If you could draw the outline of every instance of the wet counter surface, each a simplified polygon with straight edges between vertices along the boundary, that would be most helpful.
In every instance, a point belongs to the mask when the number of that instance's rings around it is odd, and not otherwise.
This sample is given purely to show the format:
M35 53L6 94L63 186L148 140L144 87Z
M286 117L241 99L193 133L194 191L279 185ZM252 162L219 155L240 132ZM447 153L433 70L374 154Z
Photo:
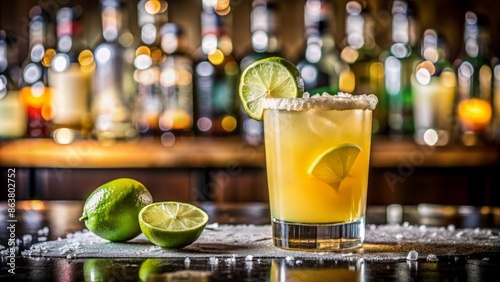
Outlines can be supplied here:
M83 202L57 202L23 201L17 203L14 219L9 219L6 203L0 203L0 242L2 251L0 273L0 281L138 281L148 279L152 281L409 281L497 281L500 274L500 208L482 207L483 208L428 205L411 206L369 207L367 215L366 243L362 249L340 252L302 252L281 250L273 247L270 235L268 205L259 203L243 204L199 204L211 217L209 227L195 244L178 251L171 251L156 247L140 236L131 242L120 245L105 242L89 232L82 232L84 225L77 220L81 213ZM16 245L19 249L14 259L9 258L9 226L15 226ZM411 250L419 252L416 261L412 257ZM15 265L15 274L8 273ZM401 224L387 224L387 219L391 222Z

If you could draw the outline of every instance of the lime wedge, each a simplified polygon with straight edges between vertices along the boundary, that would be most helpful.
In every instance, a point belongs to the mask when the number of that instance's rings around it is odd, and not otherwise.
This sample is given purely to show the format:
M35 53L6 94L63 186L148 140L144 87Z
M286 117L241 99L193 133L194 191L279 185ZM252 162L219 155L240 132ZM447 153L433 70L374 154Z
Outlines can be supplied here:
M264 98L294 98L301 97L304 91L304 84L300 73L295 66L287 60L280 57L271 57L259 60L249 65L243 72L240 79L239 90L239 95L244 109L248 115L254 119L258 120L262 120L263 110L262 102Z
M339 189L341 183L347 176L362 148L354 144L342 144L328 149L324 152L313 162L308 171L308 173L323 181L337 190Z
M195 206L186 203L174 202L160 202L151 204L143 208L139 214L139 222L141 230L146 237L154 244L166 248L180 248L189 245L198 239L208 221L208 215L202 210Z

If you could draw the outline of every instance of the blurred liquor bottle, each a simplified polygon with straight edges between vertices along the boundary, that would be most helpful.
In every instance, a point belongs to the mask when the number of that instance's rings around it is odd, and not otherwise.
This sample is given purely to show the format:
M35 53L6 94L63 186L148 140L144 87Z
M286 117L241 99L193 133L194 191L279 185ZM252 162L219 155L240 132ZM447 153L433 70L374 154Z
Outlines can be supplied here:
M493 110L492 131L492 139L498 144L500 144L500 60L498 57L494 60L493 77L493 98L492 96L493 104Z
M162 25L167 22L167 3L164 1L153 1L143 0L138 2L137 11L142 45L136 49L134 63L136 69L134 73L134 78L137 83L137 98L134 113L134 123L141 136L160 136L159 122L159 118L161 110L160 69L160 62L163 56L160 46L159 30Z
M48 16L38 5L31 9L29 14L30 20L28 31L29 48L27 57L23 65L22 82L20 93L20 97L25 107L27 115L27 137L40 138L50 137L51 105L50 107L52 91L47 84L47 68L50 64L50 56L45 56L45 49L47 45L48 31Z
M197 55L197 62L195 68L195 102L196 130L199 135L206 136L220 136L235 135L238 131L239 102L237 99L237 90L239 75L239 65L234 59L233 54L233 48L230 30L232 23L232 14L230 10L229 2L223 1L216 2L204 0L201 15L202 35L201 46ZM218 3L225 4L220 6Z
M16 77L19 75L16 67L16 55L11 41L15 38L8 38L6 32L0 29L0 139L10 139L24 137L26 130L26 115L25 110L20 100L19 93L19 88L16 82Z
M172 144L175 140L176 136L190 136L194 135L193 128L193 61L183 29L179 26L172 23L163 25L161 29L161 47L165 55L161 62L161 74L160 78L161 84L161 97L162 111L160 115L159 126L162 133L162 143L165 145Z
M307 91L311 94L322 94L323 92L336 93L339 91L339 72L346 70L346 66L341 62L339 54L336 48L332 30L333 14L332 3L326 0L309 0L305 3L304 12L305 33L306 43L305 50L302 59L298 62L297 67L301 74L304 80L305 91Z
M283 56L281 52L281 42L277 35L278 19L278 13L276 4L263 0L254 0L252 4L252 10L250 19L251 37L251 42L252 50L240 61L240 70L242 71L252 63L258 60L269 57L278 56ZM252 119L241 107L242 134L244 139L251 144L261 144L263 140L263 127L262 122Z
M94 127L92 135L99 140L123 140L132 139L138 137L138 133L134 126L132 119L132 113L136 92L136 88L133 76L134 69L133 65L134 55L133 49L129 47L133 44L134 37L124 26L127 22L126 9L122 9L122 5L126 4L118 0L101 0L101 10L103 38L103 42L98 45L94 52L95 61L96 65L92 79L93 85L93 93L91 111L94 123Z
M465 15L464 45L462 53L455 62L455 67L457 68L458 84L458 105L457 111L460 128L461 140L464 144L470 146L480 144L488 141L488 132L492 115L492 107L491 103L492 95L492 70L490 62L488 46L490 39L490 32L485 17L479 17L474 13L469 11Z
M429 29L424 32L421 50L421 59L414 71L411 78L411 82L413 98L413 108L415 133L414 138L416 143L421 145L442 146L449 144L453 132L455 96L457 87L456 76L453 66L447 57L447 45L443 37L438 35L435 30Z
M82 9L78 7L69 7L61 8L57 13L57 53L52 49L47 49L46 56L52 57L51 66L48 71L48 83L52 90L51 109L52 107L52 122L53 126L52 136L57 143L70 143L75 139L86 138L91 128L90 108L90 80L91 74L94 68L93 56L90 50L86 50L86 45L83 32L84 28L81 22Z
M367 94L371 93L377 95L380 101L376 109L373 114L373 124L372 128L374 133L382 132L384 122L382 122L383 115L386 111L384 100L380 95L380 91L383 81L383 65L378 60L380 49L375 41L375 35L376 23L367 10L357 1L351 1L346 4L346 10L347 14L346 21L346 35L340 55L341 60L348 66L340 71L339 76L339 91L357 94Z
M419 40L417 34L419 34L415 17L415 8L411 1L395 0L392 4L392 43L388 49L380 55L380 60L384 65L384 95L388 102L388 118L389 134L393 137L401 137L405 135L410 135L414 133L413 109L413 100L411 84L411 77L419 60L419 55L417 45Z

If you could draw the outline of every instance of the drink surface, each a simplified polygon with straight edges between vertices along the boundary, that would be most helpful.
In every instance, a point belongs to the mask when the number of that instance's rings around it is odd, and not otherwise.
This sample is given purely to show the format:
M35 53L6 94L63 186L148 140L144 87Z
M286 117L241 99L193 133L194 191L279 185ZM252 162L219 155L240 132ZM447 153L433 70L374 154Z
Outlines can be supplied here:
M364 216L368 176L372 114L377 99L372 95L357 95L349 98L336 100L330 97L320 98L276 99L272 101L265 101L264 120L266 157L270 196L271 216L277 219L290 222L311 223L336 223L354 221ZM346 177L336 189L307 172L316 159L329 149L346 144L353 144L359 146L360 152ZM294 105L289 106L294 101Z

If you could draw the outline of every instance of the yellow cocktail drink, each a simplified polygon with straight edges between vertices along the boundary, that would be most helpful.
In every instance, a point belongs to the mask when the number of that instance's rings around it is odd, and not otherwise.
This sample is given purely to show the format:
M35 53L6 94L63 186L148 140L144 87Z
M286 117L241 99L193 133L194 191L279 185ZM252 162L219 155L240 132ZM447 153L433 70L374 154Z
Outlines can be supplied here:
M311 249L339 249L359 247L364 239L364 224L370 153L372 112L378 100L372 95L361 95L353 96L343 93L334 96L326 95L319 97L287 99L265 99L264 104L264 118L266 159L271 212L275 245L286 248Z

